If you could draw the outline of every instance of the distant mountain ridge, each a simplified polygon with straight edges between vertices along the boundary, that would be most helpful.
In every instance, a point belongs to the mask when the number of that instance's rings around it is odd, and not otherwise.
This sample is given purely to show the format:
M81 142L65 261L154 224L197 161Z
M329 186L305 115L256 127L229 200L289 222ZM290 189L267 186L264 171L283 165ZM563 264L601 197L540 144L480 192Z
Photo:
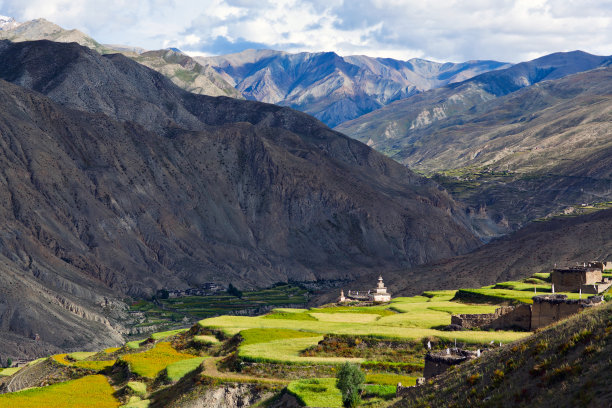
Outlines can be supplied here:
M517 64L505 69L484 73L462 82L451 84L400 100L378 110L336 127L339 131L364 142L380 151L384 152L400 161L426 171L435 171L437 166L429 166L422 162L408 159L412 153L419 153L418 146L412 146L418 135L426 132L439 121L448 121L463 114L477 111L489 101L543 81L559 79L571 74L583 72L599 67L607 66L612 58L608 56L596 56L580 51L564 53L556 53L544 56L534 60Z
M529 221L585 203L606 202L612 200L612 162L606 158L612 154L610 107L612 103L612 70L609 57L595 56L581 52L553 54L530 62L518 64L508 69L484 74L464 82L433 90L395 103L336 128L363 141L414 169L431 174L460 200L480 211L485 211L508 230L517 229Z
M185 54L171 50L147 51L141 48L116 45L107 45L101 44L89 36L78 30L66 30L59 26L44 19L37 19L11 26L7 25L5 29L0 31L0 39L7 39L14 42L42 40L48 40L65 43L74 42L103 54L121 53L150 68L154 69L170 78L176 85L190 92L214 96L228 96L243 99L242 95L226 82L210 67L201 65Z
M335 126L343 122L360 116L396 100L402 99L420 92L470 78L481 73L510 66L510 64L494 61L470 61L462 63L440 63L419 59L403 61L386 58L375 58L364 56L354 56L342 57L332 52L309 53L305 52L296 54L269 50L246 50L240 53L213 57L195 57L200 63L214 67L229 83L233 85L248 99L283 105L311 114L330 126Z
M469 61L461 63L439 63L416 58L407 61L363 56L352 56L342 57L332 52L290 54L285 52L266 50L247 50L240 53L213 57L190 57L176 49L149 51L136 47L102 44L78 30L66 30L44 19L38 19L19 24L7 16L4 30L0 29L0 38L15 41L49 40L59 42L75 42L104 54L120 52L144 65L161 72L182 88L191 92L214 96L227 96L283 105L311 114L332 127L377 109L390 103L430 89L465 80L481 73L507 67L511 64L494 61Z

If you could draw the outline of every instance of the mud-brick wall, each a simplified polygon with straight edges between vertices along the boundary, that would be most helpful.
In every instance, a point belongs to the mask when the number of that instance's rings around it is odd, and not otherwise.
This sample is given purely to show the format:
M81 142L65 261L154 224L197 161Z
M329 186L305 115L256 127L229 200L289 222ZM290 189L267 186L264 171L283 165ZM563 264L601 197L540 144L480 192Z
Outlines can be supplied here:
M487 314L467 314L451 315L451 324L460 326L467 329L475 328L479 328L489 324L498 316L494 313Z
M535 301L531 308L532 309L531 318L531 330L535 330L572 315L581 311L582 305L577 302L539 302Z
M488 329L503 330L518 329L527 331L531 330L532 310L531 305L524 304L513 307L506 307L497 309L496 314L500 316L482 328Z

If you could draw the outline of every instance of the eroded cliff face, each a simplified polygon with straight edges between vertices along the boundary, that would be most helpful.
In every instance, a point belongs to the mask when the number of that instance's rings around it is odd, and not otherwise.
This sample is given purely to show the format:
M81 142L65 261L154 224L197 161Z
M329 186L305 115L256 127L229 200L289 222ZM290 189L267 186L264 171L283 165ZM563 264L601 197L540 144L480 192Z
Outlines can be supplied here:
M12 44L0 41L0 77L15 83L0 81L0 161L3 170L0 180L0 252L8 261L0 267L13 271L14 291L8 282L0 301L5 306L0 323L11 333L27 339L39 334L38 346L84 349L117 343L123 328L118 324L124 317L121 296L147 296L162 288L184 288L211 280L244 288L265 286L284 280L349 279L371 272L419 264L469 251L479 245L463 210L443 189L364 145L332 130L305 114L272 105L185 93L159 74L121 56L105 57L77 45L40 42ZM54 329L42 330L52 320Z

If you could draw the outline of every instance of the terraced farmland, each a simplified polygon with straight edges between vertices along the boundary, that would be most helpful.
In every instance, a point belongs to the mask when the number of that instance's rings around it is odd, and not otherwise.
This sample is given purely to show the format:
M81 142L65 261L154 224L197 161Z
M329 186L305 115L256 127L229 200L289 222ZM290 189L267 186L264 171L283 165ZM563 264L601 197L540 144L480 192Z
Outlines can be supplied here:
M90 400L99 397L99 406L121 406L125 408L167 407L179 406L190 398L203 398L222 384L240 384L242 392L277 396L283 388L300 403L312 406L341 407L341 399L334 378L339 366L347 362L359 364L366 374L366 383L363 388L363 407L384 407L393 402L395 385L400 382L405 386L414 384L423 371L423 358L429 347L440 350L456 344L469 349L497 348L531 336L528 332L471 330L447 331L453 314L474 313L491 313L501 304L530 302L534 288L539 293L550 292L549 275L539 274L522 281L501 283L483 288L424 292L418 296L397 298L388 303L370 306L330 305L309 309L276 308L267 314L258 316L219 316L202 319L193 327L153 333L147 339L128 342L122 347L109 348L99 352L84 352L57 354L13 373L11 369L1 371L0 386L16 377L21 388L35 387L29 390L0 396L0 406L39 406L43 400L52 402L42 406L92 406ZM75 385L89 390L73 400L75 405L52 405L60 394L70 396ZM47 384L55 384L48 387L35 388Z

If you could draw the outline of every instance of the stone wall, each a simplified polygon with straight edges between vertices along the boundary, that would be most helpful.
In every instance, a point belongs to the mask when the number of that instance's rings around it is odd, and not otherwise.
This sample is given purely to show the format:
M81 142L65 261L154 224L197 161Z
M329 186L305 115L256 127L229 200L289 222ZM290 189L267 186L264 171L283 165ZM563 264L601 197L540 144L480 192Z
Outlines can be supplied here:
M558 269L554 269L551 275L552 282L555 286L555 289L560 292L576 292L584 285L592 285L602 281L602 272L600 268L584 267L575 267L577 268Z
M425 384L425 379L424 377L420 377L416 379L416 385L412 386L404 386L400 383L397 384L396 393L396 397L404 397L409 395L412 390Z
M529 331L531 324L531 305L520 305L518 306L504 306L497 308L494 313L484 314L465 314L453 315L451 318L451 324L458 325L467 329L477 328L501 330L514 329L519 329Z
M496 310L498 317L483 327L484 329L505 330L513 329L514 330L518 329L519 330L530 331L531 327L532 309L531 305L524 304L513 307L509 306L503 307Z
M489 324L498 317L493 312L488 314L467 314L451 315L451 324L460 326L466 329L479 328Z
M604 281L596 284L588 285L582 285L581 288L582 293L589 294L597 294L605 292L611 285L612 287L612 282L605 278Z
M459 364L476 357L476 352L459 349L453 349L449 354L445 352L431 353L427 353L425 357L424 378L427 379L434 377L443 373L452 366Z

